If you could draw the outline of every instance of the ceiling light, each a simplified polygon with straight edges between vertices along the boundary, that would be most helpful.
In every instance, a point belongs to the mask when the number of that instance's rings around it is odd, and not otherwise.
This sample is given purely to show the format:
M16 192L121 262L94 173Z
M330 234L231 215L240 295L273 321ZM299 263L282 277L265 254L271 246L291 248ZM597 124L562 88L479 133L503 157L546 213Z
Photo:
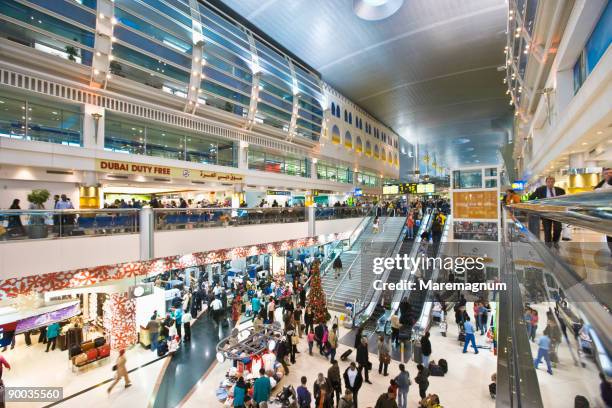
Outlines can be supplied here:
M383 20L393 15L400 9L404 2L403 0L353 0L353 10L356 15L362 19L370 21Z
M599 130L601 131L597 131L597 135L599 135L603 134L603 131Z
M585 146L588 144L587 142L583 142L582 145Z

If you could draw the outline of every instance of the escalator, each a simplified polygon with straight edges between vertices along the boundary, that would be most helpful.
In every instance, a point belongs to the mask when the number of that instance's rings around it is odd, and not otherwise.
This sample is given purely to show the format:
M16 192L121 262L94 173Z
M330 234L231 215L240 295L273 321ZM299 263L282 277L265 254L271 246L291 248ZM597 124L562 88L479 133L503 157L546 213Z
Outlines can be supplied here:
M605 241L604 235L612 236L612 191L578 194L512 205L504 211L501 253L501 282L508 287L500 291L497 380L497 405L507 407L590 406L594 407L607 406L598 387L612 378L612 314L610 310L610 290L612 286L610 249ZM531 219L540 217L571 224L574 241L547 246L539 237L539 222L530 223L538 228L527 228ZM539 315L538 326L531 326L525 318L529 313ZM538 344L545 335L549 346L545 354L541 352Z
M344 251L339 255L344 269L338 278L336 278L331 265L322 278L322 287L326 294L328 309L344 312L348 303L355 304L359 299L363 299L376 276L371 273L362 273L361 263L362 259L361 255L367 250L368 256L389 256L387 242L397 242L402 233L406 217L379 217L380 232L374 233L372 226L373 216L365 217L358 227L361 231L357 234L351 244L349 249Z
M369 337L375 333L384 332L396 305L397 291L387 289L381 292L375 305L369 311L365 309L362 315L357 317L357 321L359 326L363 327L363 335ZM398 249L397 254L401 256L405 254L411 257L416 256L416 252L421 242L421 234L430 228L432 218L428 211L424 216L414 239L408 239L405 234L400 235L401 244ZM403 279L407 279L406 270L393 267L389 272L384 281L387 283L398 283Z

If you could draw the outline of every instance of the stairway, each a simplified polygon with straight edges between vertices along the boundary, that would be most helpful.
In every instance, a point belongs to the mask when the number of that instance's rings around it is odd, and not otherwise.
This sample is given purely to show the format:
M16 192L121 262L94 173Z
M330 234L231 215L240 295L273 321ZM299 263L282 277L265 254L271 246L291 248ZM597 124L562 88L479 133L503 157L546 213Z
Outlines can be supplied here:
M328 309L344 312L346 303L358 300L365 295L367 289L378 276L372 273L370 268L367 273L361 274L361 249L372 245L373 256L391 256L385 252L392 249L389 245L393 245L401 234L405 221L405 217L380 217L380 230L379 234L374 234L370 222L365 228L351 248L340 255L343 266L342 274L336 280L332 267L322 279L322 287L326 294ZM375 246L377 243L390 243L386 245ZM349 268L351 273L349 278Z

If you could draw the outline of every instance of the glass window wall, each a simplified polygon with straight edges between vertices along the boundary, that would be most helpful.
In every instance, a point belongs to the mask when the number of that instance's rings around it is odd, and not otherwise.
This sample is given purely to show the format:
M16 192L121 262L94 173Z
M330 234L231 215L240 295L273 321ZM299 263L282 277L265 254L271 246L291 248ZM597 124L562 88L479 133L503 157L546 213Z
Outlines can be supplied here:
M167 128L148 125L113 115L105 120L105 150L133 154L138 154L208 164L236 167L236 151L233 141Z
M330 180L342 183L353 183L353 173L349 166L344 165L340 165L324 162L318 162L316 167L317 171L317 179Z
M309 163L306 158L286 157L255 149L249 149L248 154L248 164L250 169L269 172L280 173L296 176L309 177Z
M53 103L10 96L0 94L0 137L15 138L26 140L41 141L72 146L82 146L82 126L83 116L78 107L53 102Z
M61 20L29 7L14 1L6 0L0 0L0 15L4 15L52 34L81 44L87 47L94 47L94 34L93 29L90 31L71 24L65 20Z

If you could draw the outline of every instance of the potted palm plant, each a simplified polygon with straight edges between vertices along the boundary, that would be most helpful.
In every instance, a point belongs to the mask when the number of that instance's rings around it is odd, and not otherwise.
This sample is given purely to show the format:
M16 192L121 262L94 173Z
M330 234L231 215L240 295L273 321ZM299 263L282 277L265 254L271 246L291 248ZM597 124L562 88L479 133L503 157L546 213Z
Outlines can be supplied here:
M45 223L45 214L34 214L30 216L30 224L28 230L28 237L32 239L47 238L48 233L47 227ZM44 203L49 199L50 195L49 191L45 189L35 189L26 197L31 204L29 209L36 210L44 209Z

